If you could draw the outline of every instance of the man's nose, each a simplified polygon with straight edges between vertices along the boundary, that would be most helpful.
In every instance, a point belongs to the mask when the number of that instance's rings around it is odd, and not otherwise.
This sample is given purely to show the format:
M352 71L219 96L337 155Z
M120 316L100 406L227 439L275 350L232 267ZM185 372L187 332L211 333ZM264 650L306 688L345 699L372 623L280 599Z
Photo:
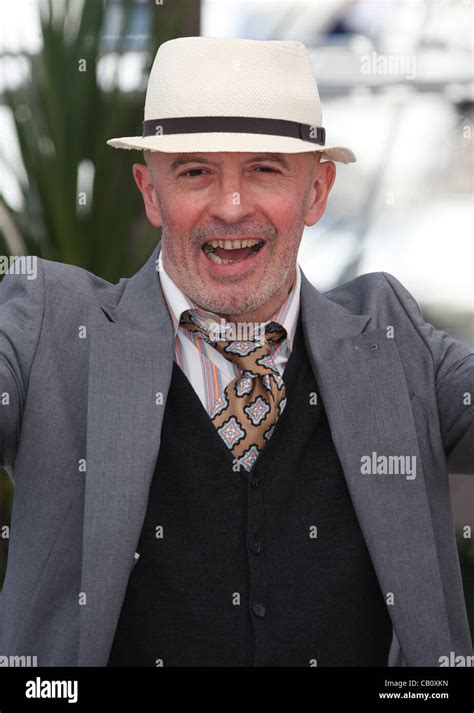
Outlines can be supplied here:
M242 178L234 173L222 177L215 187L212 199L210 205L210 214L214 217L230 223L239 221L253 214L254 210L249 194L245 187Z

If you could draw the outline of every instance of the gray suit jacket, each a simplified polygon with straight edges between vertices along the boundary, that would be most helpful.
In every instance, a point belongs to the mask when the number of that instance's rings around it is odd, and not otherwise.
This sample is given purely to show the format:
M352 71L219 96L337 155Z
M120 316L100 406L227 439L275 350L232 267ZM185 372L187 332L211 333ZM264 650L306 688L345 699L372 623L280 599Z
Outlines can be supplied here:
M37 656L38 666L106 666L146 510L149 488L158 455L164 407L155 396L161 392L166 403L174 355L173 330L155 270L159 246L135 276L113 285L78 267L38 259L37 279L7 273L0 287L0 459L15 484L7 573L0 601L0 656ZM301 313L310 356L328 416L331 430L355 509L384 595L393 624L394 635L388 665L439 666L439 656L472 654L449 498L447 458L453 470L473 472L473 407L465 406L463 395L472 390L474 353L424 321L417 303L396 279L386 273L372 273L321 294L302 276ZM377 454L416 456L416 477L361 473L361 457Z

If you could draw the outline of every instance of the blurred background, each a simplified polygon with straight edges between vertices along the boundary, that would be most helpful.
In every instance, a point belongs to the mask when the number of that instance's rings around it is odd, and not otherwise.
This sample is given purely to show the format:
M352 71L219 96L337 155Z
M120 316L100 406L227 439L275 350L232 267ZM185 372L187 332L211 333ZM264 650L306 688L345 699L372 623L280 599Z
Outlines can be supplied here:
M147 221L131 172L132 163L142 160L142 153L113 150L105 144L110 137L141 134L147 76L159 44L175 37L196 35L261 39L289 39L303 41L309 49L318 80L328 144L350 145L358 158L357 164L337 165L338 174L324 218L303 235L299 261L307 277L322 291L365 272L383 270L396 276L416 297L428 321L474 347L473 216L473 8L470 0L300 0L171 0L17 0L1 4L0 19L0 248L3 256L30 254L78 265L113 282L133 274L147 260L160 235ZM474 535L466 538L469 526L474 534L474 476L449 476L468 611L474 640ZM0 470L0 589L6 567L13 489L6 473Z

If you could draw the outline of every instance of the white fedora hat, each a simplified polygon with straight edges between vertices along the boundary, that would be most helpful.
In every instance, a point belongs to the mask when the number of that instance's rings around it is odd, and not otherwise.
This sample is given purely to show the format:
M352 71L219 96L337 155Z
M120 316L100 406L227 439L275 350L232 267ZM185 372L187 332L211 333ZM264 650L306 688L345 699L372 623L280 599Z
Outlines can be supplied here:
M320 152L323 158L349 163L357 160L350 148L338 146L326 146L319 93L308 52L304 44L294 41L264 41L230 38L184 37L165 42L159 47L150 74L147 88L142 136L112 138L106 143L114 148L172 152L264 152L283 153Z

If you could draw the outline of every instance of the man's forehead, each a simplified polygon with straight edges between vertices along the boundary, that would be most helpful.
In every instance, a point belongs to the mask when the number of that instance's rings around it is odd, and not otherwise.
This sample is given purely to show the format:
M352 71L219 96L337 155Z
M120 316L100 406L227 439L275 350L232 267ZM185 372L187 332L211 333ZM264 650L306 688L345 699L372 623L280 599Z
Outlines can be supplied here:
M295 158L302 155L302 154L296 154L276 152L182 152L176 153L152 152L144 151L145 161L149 164L149 159L156 155L160 163L171 170L173 170L187 163L199 163L217 166L229 161L237 162L243 165L256 161L268 161L277 163L284 167L288 168L295 162ZM303 152L303 156L311 153L314 159L319 155L317 152Z
M237 161L240 163L249 163L253 161L273 161L285 165L289 165L290 155L281 153L261 152L256 153L232 152L201 152L197 153L193 152L191 153L182 153L170 155L167 163L172 169L183 164L191 162L199 162L214 165L219 165L226 161Z

